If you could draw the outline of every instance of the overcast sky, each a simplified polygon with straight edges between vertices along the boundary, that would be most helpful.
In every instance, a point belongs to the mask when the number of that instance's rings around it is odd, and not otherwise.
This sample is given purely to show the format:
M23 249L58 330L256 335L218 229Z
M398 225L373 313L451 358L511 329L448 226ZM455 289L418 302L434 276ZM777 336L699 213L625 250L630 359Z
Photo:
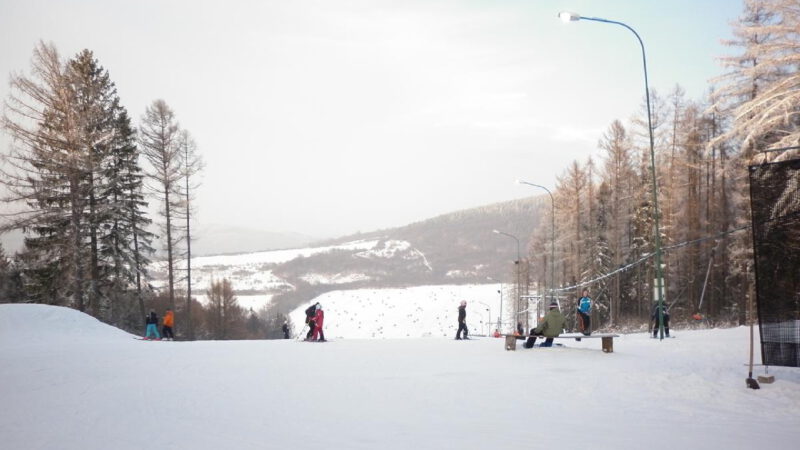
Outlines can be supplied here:
M174 109L182 126L193 134L206 164L198 197L198 221L204 225L231 225L328 237L401 225L461 209L538 194L535 189L513 183L519 178L550 187L571 161L597 154L597 140L614 119L628 119L638 109L644 93L640 50L634 36L622 27L586 21L564 24L556 18L561 9L624 22L637 29L646 46L651 87L665 94L678 82L693 100L707 92L709 79L721 72L716 58L729 51L719 41L730 36L730 23L743 9L740 0L585 0L390 1L386 0L112 1L0 0L0 78L14 71L28 73L32 51L38 40L53 41L66 59L87 47L110 73L124 104L137 125L147 105L161 97ZM2 82L0 97L8 98L8 83ZM9 139L2 135L0 143L5 151Z

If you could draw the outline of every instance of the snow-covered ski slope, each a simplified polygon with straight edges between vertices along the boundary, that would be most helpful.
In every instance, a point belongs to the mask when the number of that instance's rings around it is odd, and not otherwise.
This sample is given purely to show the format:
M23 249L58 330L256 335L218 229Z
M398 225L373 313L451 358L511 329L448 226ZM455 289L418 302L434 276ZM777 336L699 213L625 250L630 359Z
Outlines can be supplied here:
M461 300L467 300L467 323L471 334L489 334L495 329L500 310L500 298L497 292L498 284L482 285L455 285L425 286L391 289L367 289L332 291L321 295L295 309L290 315L296 334L300 332L305 320L305 308L318 301L325 312L324 329L326 337L339 338L361 338L454 337L457 326L457 308ZM507 330L513 329L507 305L503 315Z
M745 388L748 328L680 332L679 339L654 340L642 333L617 338L613 354L602 354L596 341L568 342L564 348L504 351L500 340L489 338L463 342L445 338L389 339L340 339L323 345L291 341L145 342L70 309L39 305L0 305L0 447L4 449L120 450L163 449L223 450L324 448L329 449L485 449L536 448L649 449L795 449L800 437L800 376L799 369L772 367L778 381L757 391Z

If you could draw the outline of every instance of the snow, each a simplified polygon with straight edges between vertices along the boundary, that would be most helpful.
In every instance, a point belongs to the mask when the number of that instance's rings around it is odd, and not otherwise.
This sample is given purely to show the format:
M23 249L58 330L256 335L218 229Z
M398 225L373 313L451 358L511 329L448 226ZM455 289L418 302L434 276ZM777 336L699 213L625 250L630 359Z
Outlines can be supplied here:
M335 246L313 247L298 249L278 250L259 252L230 255L223 255L200 257L192 258L192 264L194 268L209 266L236 266L270 264L283 263L302 256L307 257L316 254L330 252L338 249L343 250L369 250L374 248L378 244L378 240L362 241L355 241Z
M566 341L563 348L505 351L499 338L458 341L446 338L366 339L341 338L324 344L290 340L262 341L144 342L76 311L53 306L0 304L0 443L7 449L241 449L325 448L330 449L501 449L505 448L694 449L796 448L800 433L800 374L796 368L770 367L777 380L755 391L745 388L749 328L677 331L678 339L655 340L642 333L617 337L613 354L602 353L598 340ZM334 329L333 310L325 320Z
M495 329L500 307L500 300L497 290L497 284L486 285L452 285L426 286L392 289L367 289L332 291L321 295L291 312L290 316L295 327L295 333L299 332L305 320L305 308L318 301L325 312L324 331L327 338L394 338L444 336L454 337L457 320L457 309L461 300L468 301L468 325L471 334L489 334ZM509 319L504 311L504 322L511 323ZM508 331L514 327L507 326Z
M193 277L195 285L208 287L212 279L219 280L226 278L232 282L237 290L279 290L293 287L280 278L275 276L270 269L271 265L287 262L300 257L307 257L317 254L330 252L336 250L358 250L369 251L376 247L379 241L374 240L368 241L360 240L334 246L314 247L246 253L230 255L202 256L192 258ZM161 276L153 284L158 287L166 284L167 261L158 261L153 263L153 272ZM174 266L182 270L186 265L186 260L178 260Z
M362 281L367 281L371 280L371 277L362 273L336 273L332 274L310 273L309 274L299 277L304 281L312 285L321 285L319 284L330 285L347 284Z

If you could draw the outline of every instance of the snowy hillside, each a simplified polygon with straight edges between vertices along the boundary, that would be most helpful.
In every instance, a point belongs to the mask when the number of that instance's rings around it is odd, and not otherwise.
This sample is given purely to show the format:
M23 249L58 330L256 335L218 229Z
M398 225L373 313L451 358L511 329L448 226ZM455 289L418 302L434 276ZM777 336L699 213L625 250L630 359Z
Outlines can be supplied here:
M486 285L461 285L427 286L399 289L367 289L329 292L314 299L313 302L319 302L325 312L324 330L328 338L393 338L454 336L458 305L461 300L467 300L467 323L471 334L489 334L495 329L500 309L500 298L497 292L498 284ZM297 334L304 323L304 311L312 302L299 307L290 314ZM511 323L511 319L504 313L504 322Z
M204 294L212 280L228 279L242 306L258 311L267 304L274 306L277 312L286 313L322 293L337 290L371 289L388 287L451 284L480 284L489 280L510 280L514 275L514 247L509 239L499 239L490 231L498 228L520 236L523 248L531 231L538 223L540 199L530 197L446 214L402 227L346 236L316 247L192 258L192 274L193 294L202 302L206 301ZM152 265L153 287L163 288L167 281L167 271L163 261ZM186 261L176 261L176 288L185 289Z
M346 450L557 448L630 449L795 449L800 436L800 374L797 369L775 367L776 382L757 391L745 388L748 328L676 332L678 338L659 341L638 333L617 338L614 353L604 354L596 340L568 341L560 348L505 351L500 339L486 338L469 341L435 338L370 340L342 339L320 344L290 340L167 342L140 341L70 309L39 305L0 305L0 439L3 449L119 450L164 449L223 450L321 448Z
M201 302L206 302L205 292L213 280L229 279L236 291L249 293L237 295L240 305L248 309L258 310L268 304L275 293L293 289L292 283L273 274L276 265L300 258L307 258L314 255L340 250L368 252L375 248L377 241L356 241L334 246L315 247L225 255L196 257L192 259L194 293ZM156 280L153 284L157 287L163 287L166 283L166 266L163 261L154 264L153 270ZM336 274L314 274L313 276L317 283L340 284L337 280L342 275ZM183 269L186 265L186 261L178 261L177 266Z

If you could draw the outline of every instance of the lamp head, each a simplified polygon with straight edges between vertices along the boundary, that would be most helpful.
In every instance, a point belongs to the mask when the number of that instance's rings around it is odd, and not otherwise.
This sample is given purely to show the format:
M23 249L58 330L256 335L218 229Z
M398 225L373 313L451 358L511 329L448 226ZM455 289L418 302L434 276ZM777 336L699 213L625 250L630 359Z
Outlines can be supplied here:
M492 232L496 234L500 234L500 231L496 229L492 230Z
M581 17L579 14L570 12L563 11L558 14L558 17L563 21L561 22L567 23L573 21L577 21L581 19Z

